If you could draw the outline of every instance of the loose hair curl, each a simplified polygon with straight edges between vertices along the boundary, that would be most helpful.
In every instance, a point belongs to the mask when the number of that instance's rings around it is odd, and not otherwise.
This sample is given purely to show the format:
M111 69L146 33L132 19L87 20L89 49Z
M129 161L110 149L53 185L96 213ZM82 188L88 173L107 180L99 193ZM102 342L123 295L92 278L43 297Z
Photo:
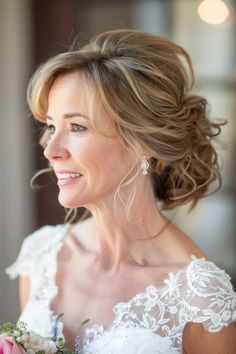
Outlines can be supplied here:
M29 107L36 119L44 122L47 109L49 92L55 80L61 75L72 72L77 72L84 80L85 88L98 95L105 109L116 124L118 135L129 153L133 154L138 172L143 146L152 152L151 165L151 178L154 192L156 197L162 204L162 209L167 210L191 202L193 208L201 197L205 197L213 180L217 182L214 192L221 187L221 180L217 155L212 143L215 138L221 131L221 126L225 122L212 122L208 116L208 105L206 99L191 92L194 82L194 75L190 57L183 48L167 39L152 34L131 30L116 30L99 34L91 43L79 49L75 47L69 51L58 55L50 59L40 67L33 76L29 84L27 95ZM95 129L102 133L96 114L91 114L91 120ZM127 185L130 181L126 179L121 182Z

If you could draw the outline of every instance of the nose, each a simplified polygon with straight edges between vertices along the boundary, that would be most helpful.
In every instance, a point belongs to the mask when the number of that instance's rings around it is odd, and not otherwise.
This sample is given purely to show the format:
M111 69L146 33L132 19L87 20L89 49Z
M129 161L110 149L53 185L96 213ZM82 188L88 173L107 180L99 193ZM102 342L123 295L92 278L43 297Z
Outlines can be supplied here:
M69 156L69 152L66 147L63 141L63 138L59 136L54 136L50 138L45 149L44 150L44 156L52 163L59 160L60 159L67 159Z

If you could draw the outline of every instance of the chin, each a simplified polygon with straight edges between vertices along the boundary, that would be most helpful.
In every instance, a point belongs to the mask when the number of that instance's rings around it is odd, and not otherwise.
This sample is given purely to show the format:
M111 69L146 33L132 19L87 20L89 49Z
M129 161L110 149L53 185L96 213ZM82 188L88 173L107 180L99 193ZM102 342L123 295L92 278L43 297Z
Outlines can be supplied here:
M82 206L80 202L76 199L74 198L70 198L63 196L62 197L59 193L58 200L61 206L62 206L66 208L77 208Z

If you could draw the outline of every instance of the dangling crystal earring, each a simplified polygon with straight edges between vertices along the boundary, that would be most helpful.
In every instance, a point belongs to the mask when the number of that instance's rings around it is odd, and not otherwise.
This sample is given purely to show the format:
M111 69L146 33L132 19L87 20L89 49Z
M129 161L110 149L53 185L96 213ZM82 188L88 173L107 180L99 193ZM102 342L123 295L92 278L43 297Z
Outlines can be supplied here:
M150 163L149 162L144 155L142 158L141 164L140 166L143 171L143 175L147 175L148 173L148 168L150 167Z

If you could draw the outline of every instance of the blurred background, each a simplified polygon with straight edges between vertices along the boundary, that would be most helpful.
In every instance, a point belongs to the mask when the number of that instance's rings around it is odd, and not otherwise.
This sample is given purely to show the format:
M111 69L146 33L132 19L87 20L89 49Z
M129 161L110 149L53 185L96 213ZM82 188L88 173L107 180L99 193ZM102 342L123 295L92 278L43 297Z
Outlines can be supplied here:
M220 151L223 180L223 186L220 192L201 201L190 214L186 206L177 212L173 220L202 247L212 260L222 267L231 275L234 285L236 285L236 256L235 216L236 188L235 176L236 132L236 76L235 63L236 59L235 18L236 1L204 0L48 0L0 0L0 120L0 174L1 178L0 189L0 323L4 321L16 321L19 315L18 288L17 281L11 282L3 270L14 261L19 251L23 238L37 228L46 224L64 223L65 210L57 204L57 188L49 180L41 181L44 186L41 191L30 189L30 180L35 172L46 165L41 149L37 144L39 133L41 128L39 124L34 122L27 110L25 94L28 81L35 68L48 57L67 50L78 33L82 45L93 36L103 31L120 28L131 28L155 33L161 36L165 36L183 46L191 55L196 74L195 92L205 96L209 100L212 117L227 118L228 124L223 128L222 139L226 145L225 149Z

